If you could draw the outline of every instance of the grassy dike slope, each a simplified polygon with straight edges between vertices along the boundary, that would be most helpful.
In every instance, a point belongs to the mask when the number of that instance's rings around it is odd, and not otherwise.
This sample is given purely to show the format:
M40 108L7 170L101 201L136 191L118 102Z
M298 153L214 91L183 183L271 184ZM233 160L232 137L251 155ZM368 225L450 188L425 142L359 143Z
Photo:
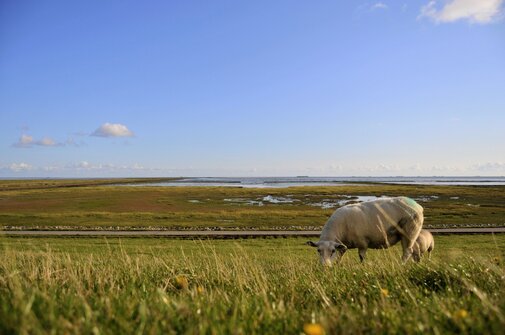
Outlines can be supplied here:
M7 229L14 227L22 227L34 229L83 228L87 229L120 228L124 229L139 228L197 229L206 228L269 229L316 229L321 227L334 210L321 208L321 203L349 200L348 196L392 196L405 195L416 199L425 209L425 224L433 227L461 225L505 225L505 187L386 185L381 184L320 187L299 187L272 189L233 188L225 187L157 187L135 186L94 186L74 181L48 187L40 186L40 181L30 187L30 182L6 189L4 180L0 193L0 227ZM291 203L282 203L263 202L263 206L257 206L258 202L268 196L291 199Z
M132 239L0 238L0 334L50 333L73 334L87 333L102 334L137 333L143 334L301 334L313 322L311 335L323 329L329 334L340 333L437 334L452 333L501 334L505 326L505 235L473 235L469 236L436 236L436 248L431 261L400 265L400 247L370 251L366 264L359 264L356 250L350 251L339 266L324 270L318 263L315 251L304 245L304 239L207 240L199 241L163 239Z

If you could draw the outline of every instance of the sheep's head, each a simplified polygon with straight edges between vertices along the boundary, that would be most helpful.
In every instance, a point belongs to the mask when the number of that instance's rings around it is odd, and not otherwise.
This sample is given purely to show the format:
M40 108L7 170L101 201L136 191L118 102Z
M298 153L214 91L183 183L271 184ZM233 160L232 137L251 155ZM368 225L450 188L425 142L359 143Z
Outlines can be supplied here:
M314 247L316 247L320 257L321 264L325 266L331 266L334 261L339 262L342 256L348 248L343 244L338 242L330 241L320 241L316 242L308 241L307 245Z

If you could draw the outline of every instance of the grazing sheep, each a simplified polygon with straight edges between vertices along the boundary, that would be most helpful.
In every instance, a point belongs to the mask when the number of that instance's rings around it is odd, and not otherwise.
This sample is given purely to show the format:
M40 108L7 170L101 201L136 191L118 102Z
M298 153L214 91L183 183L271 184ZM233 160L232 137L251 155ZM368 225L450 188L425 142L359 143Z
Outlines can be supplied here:
M434 240L433 236L428 230L422 229L420 232L418 237L413 247L413 259L417 262L419 262L422 256L425 252L428 252L428 258L429 260L431 256L431 252L434 248Z
M310 241L306 244L317 248L320 255L321 264L330 266L334 260L339 261L347 249L358 248L360 260L363 262L368 248L376 249L387 248L401 241L403 250L402 261L406 262L413 253L413 248L423 224L423 208L412 199L405 197L396 197L394 198L382 198L372 201L347 205L337 209L328 220L323 228L318 242Z

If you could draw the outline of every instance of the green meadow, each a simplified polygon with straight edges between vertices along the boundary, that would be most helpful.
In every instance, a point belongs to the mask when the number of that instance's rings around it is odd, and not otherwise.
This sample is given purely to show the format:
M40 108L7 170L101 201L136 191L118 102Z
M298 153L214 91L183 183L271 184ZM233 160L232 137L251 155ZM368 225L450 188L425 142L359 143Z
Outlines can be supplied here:
M324 187L302 187L261 189L222 187L163 187L141 186L114 186L118 183L139 183L147 181L161 181L157 179L105 179L101 180L52 180L0 181L0 227L6 228L51 229L116 229L204 229L319 229L335 209L344 203L356 201L358 196L395 196L404 195L416 199L425 209L425 225L435 227L458 226L499 226L505 224L505 186L433 186L411 185L359 184ZM334 208L326 208L327 204L333 204Z
M385 250L371 250L365 263L359 263L356 250L348 251L340 264L331 268L322 268L318 263L315 251L298 238L239 240L183 240L152 238L119 239L115 238L0 238L0 334L7 334L264 334L330 334L341 333L364 334L435 334L456 333L479 334L502 334L505 324L505 235L435 236L436 247L431 259L423 259L421 263L400 264L400 246Z

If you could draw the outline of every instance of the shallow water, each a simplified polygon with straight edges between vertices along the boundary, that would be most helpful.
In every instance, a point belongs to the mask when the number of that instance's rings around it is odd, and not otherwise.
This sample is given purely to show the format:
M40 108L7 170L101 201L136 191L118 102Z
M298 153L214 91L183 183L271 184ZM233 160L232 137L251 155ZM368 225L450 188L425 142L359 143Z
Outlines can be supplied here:
M231 187L258 188L279 188L301 186L319 186L352 185L363 183L379 183L402 184L425 185L461 185L492 186L505 185L505 177L240 177L236 178L226 177L193 177L189 178L184 178L176 181L156 183L129 184L126 186L208 186Z

